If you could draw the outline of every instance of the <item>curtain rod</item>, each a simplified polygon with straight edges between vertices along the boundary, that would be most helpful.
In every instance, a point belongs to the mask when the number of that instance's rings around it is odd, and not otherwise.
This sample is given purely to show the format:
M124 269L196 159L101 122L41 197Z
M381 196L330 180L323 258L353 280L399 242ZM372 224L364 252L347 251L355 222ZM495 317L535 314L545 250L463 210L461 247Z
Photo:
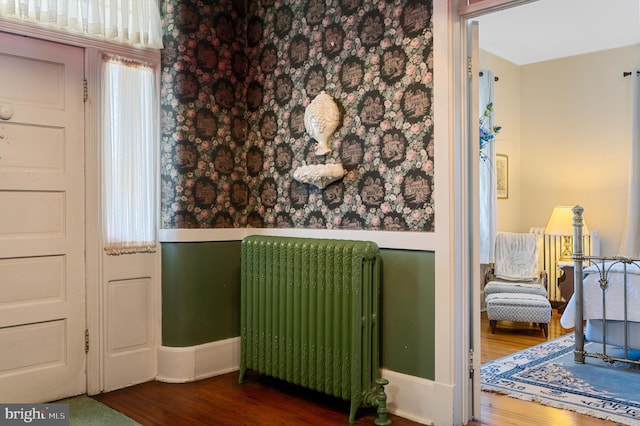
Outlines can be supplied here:
M494 80L495 82L499 81L499 77L498 76L494 76ZM483 76L483 72L481 72L483 71L479 72L479 76L481 77Z
M633 73L631 72L623 72L623 77L626 77L631 75ZM639 75L640 75L640 71L636 71L636 74Z

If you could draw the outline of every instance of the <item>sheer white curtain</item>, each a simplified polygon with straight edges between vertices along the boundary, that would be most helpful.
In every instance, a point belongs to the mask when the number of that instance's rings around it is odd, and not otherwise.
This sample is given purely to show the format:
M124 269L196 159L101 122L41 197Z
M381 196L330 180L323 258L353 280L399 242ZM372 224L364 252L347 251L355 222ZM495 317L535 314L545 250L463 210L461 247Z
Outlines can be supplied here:
M479 177L479 193L480 247L480 262L485 264L494 262L495 254L496 216L496 202L497 198L496 191L495 152L495 142L491 142L486 144L482 150L480 158ZM487 105L494 102L494 72L483 69L479 82L479 110L481 115L485 112ZM493 129L494 125L494 120L493 113L483 120L482 127L486 129Z
M631 74L631 88L632 92L631 97L631 152L629 188L628 199L627 216L619 250L619 254L631 257L640 257L640 76L635 69Z
M158 136L158 103L154 68L149 66L113 57L105 58L103 65L103 81L102 100L103 128L102 132L103 160L102 188L104 235L105 251L109 254L119 254L156 251L156 219L158 209L156 199L156 143Z
M64 31L80 33L90 36L132 45L137 45L153 48L162 48L162 30L158 0L0 0L0 17L13 18L53 27Z

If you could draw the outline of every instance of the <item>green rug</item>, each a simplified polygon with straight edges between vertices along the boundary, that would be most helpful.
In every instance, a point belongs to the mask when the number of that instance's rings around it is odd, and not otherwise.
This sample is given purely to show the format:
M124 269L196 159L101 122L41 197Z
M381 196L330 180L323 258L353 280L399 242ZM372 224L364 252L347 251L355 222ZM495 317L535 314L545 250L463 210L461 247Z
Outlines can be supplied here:
M141 425L132 419L100 402L97 401L85 395L80 396L57 401L59 403L69 404L69 412L70 426L76 425L79 426L128 426Z

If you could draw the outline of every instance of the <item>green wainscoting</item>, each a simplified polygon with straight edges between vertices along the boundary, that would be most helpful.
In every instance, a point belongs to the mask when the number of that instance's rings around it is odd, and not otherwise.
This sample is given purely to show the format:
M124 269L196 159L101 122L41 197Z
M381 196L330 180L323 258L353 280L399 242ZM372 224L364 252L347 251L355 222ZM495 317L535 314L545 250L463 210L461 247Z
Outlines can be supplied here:
M240 241L225 242L162 243L162 319L163 345L171 347L192 346L239 336L240 320ZM431 380L435 379L434 305L435 289L435 257L434 252L382 249L382 364L386 369Z
M239 336L240 332L240 241L223 242L162 243L162 340L164 346L177 347L192 346Z
M382 249L382 365L390 370L435 381L435 253L422 251L399 250Z

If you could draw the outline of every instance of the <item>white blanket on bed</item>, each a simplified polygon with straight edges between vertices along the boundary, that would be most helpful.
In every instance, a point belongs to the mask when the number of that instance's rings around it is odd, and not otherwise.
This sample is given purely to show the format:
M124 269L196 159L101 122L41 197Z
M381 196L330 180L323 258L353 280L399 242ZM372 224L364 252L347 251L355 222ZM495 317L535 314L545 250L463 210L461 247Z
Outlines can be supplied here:
M583 290L583 319L603 319L603 312L602 291L600 287L600 275L594 265L584 269ZM606 312L607 320L624 320L624 276L621 272L624 266L620 264L615 264L608 275L609 287L606 291ZM627 265L628 283L627 298L628 306L627 310L628 320L640 322L640 268L633 264ZM571 328L575 326L575 294L569 301L560 321L563 328Z

